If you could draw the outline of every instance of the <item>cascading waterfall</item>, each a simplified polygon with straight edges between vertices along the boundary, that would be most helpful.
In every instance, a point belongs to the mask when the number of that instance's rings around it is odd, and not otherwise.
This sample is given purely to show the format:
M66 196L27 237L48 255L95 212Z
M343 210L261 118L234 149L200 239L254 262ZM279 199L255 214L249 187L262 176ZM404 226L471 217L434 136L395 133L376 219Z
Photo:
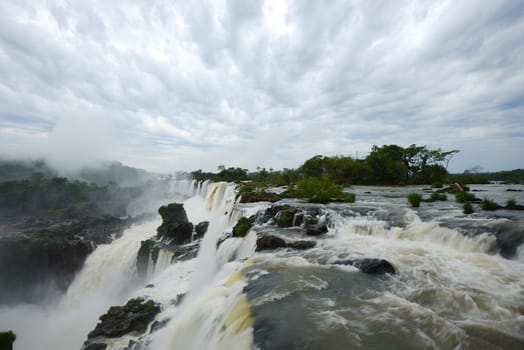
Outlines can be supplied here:
M53 330L43 327L41 331L60 341L35 341L28 349L42 343L44 348L75 349L110 304L121 304L131 297L146 297L162 304L162 312L155 317L164 327L140 338L114 339L107 349L119 350L133 339L149 350L197 349L202 350L261 349L372 348L519 348L524 342L524 319L521 314L524 301L523 246L519 247L515 259L505 259L496 253L496 237L483 231L468 236L456 229L443 227L435 221L422 221L416 211L395 204L394 219L387 219L388 202L325 206L323 219L329 221L329 233L320 237L305 237L295 229L256 226L245 238L229 238L217 244L224 232L229 232L241 215L249 216L266 207L262 204L237 205L234 184L180 180L169 184L168 197L183 201L189 220L194 223L209 221L208 230L202 241L196 258L172 263L173 253L162 249L148 279L149 287L139 289L130 281L140 241L154 235L158 221L135 226L110 245L100 247L92 254L64 297L53 318L59 327ZM318 245L308 250L279 249L255 254L257 231L275 234L287 239L315 239ZM352 266L338 263L362 258L381 258L390 262L399 274L391 276L367 276ZM89 320L80 335L71 336L76 341L67 343L57 332L68 332L67 323L84 317ZM35 329L49 314L43 313L28 325ZM258 329L255 320L263 320L264 327Z

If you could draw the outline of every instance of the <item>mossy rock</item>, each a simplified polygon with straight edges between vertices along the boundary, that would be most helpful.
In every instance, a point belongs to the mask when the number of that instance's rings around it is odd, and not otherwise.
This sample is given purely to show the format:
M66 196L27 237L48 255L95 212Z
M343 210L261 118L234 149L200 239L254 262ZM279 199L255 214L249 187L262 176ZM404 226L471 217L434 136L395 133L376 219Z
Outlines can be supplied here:
M245 237L253 225L253 223L246 217L241 217L236 224L233 229L233 237Z

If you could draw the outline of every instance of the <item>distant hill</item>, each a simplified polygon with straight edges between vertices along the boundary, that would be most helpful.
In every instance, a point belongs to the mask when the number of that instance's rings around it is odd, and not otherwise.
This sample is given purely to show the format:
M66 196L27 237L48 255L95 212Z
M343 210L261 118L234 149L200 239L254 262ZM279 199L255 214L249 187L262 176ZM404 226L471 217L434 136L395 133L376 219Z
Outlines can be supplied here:
M74 173L64 173L51 167L43 160L5 160L0 159L0 181L18 181L32 178L36 173L46 178L60 176L66 177L73 180L80 180L88 182L93 182L100 185L105 185L110 183L114 183L123 186L134 186L142 184L156 176L156 175L145 170L124 165L119 162L104 162L97 166L82 169L78 172Z

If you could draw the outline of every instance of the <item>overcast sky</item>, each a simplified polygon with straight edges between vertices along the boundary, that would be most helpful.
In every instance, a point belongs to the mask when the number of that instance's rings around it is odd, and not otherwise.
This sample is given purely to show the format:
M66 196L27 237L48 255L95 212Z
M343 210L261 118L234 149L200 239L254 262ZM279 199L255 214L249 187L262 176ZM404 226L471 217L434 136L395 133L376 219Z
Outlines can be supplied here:
M99 159L116 160L155 171L194 170L216 170L217 165L254 167L293 168L315 154L365 156L373 145L394 144L405 146L415 143L445 150L457 149L461 151L450 163L450 171L460 171L478 165L487 170L524 168L524 0L389 1L245 1L23 1L0 1L0 154L8 157L49 155L55 162L70 166Z

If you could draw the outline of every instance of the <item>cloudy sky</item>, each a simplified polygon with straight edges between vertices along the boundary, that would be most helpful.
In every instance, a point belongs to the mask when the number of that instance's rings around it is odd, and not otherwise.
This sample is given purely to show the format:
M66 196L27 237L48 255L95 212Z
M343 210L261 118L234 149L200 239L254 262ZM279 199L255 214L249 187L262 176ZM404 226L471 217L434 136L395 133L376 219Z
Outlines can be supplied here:
M296 167L315 154L365 156L373 144L423 144L436 148L462 150L450 163L450 171L460 171L478 165L487 170L524 168L524 2L520 0L392 1L269 1L153 1L16 1L0 1L0 156L45 156L69 166L98 159L119 160L125 163L157 171L204 169L213 170L222 163L227 166L289 168Z

